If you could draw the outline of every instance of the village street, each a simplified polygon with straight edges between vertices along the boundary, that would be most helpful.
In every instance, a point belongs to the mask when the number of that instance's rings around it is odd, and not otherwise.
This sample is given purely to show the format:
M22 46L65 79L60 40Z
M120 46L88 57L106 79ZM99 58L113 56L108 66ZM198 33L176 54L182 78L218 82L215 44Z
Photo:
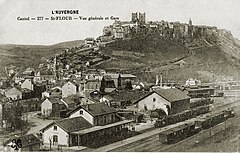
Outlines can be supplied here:
M33 112L25 113L28 115L27 119L28 117L28 122L30 125L31 126L30 129L27 134L33 134L40 133L40 131L38 130L40 130L47 125L53 121L55 120L52 120L44 119L38 118L40 117L36 114L41 112L37 111L37 112Z

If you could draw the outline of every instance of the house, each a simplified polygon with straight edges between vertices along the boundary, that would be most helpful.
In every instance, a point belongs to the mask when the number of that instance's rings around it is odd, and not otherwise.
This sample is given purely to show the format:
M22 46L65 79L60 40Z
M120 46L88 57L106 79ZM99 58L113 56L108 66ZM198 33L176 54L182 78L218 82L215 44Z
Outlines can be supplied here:
M95 126L90 123L82 116L77 116L79 117L68 118L60 120L53 122L45 127L41 130L43 134L43 143L45 144L49 144L51 140L52 144L52 145L61 146L87 146L87 147L91 146L98 147L108 141L108 139L114 139L114 137L116 137L120 136L125 133L128 133L131 126L132 121L134 120L126 120L115 122L109 124L103 125L99 125ZM102 107L100 107L101 112L103 112ZM109 112L109 110L105 108L105 111Z
M109 105L110 106L112 106L113 98L109 95L105 95L98 101L103 102Z
M104 125L116 122L117 121L117 117L116 116L117 110L109 106L104 103L92 103L94 104L89 104L76 107L76 108L68 113L70 119L76 117L81 116L85 119L90 123L93 125Z
M95 101L99 101L103 96L103 93L98 90L94 90L96 91L92 91L89 95L91 98L92 99L97 100Z
M85 93L89 93L95 91L96 90L100 90L101 85L101 81L97 79L93 79L91 80L87 80L85 84L84 85L84 91Z
M10 83L9 79L6 77L0 77L0 88L3 89L7 89L5 88L9 87Z
M34 98L34 94L33 91L25 88L23 88L22 90L21 88L22 95L22 99L27 99Z
M29 76L34 76L35 74L35 70L34 69L29 67L29 68L26 69L23 73L24 75Z
M63 85L62 88L62 97L65 98L63 97L68 97L68 96L76 94L78 91L78 87L74 84L71 82L69 81Z
M121 28L115 29L114 29L113 33L114 31L114 38L117 39L123 39L124 37L124 33L122 29Z
M33 93L34 91L34 96L40 98L42 97L42 94L45 90L46 92L46 85L44 84L37 83L36 85L35 83L33 90L34 88Z
M18 84L20 82L25 80L25 78L23 74L17 73L14 75L14 82Z
M3 151L10 152L22 152L39 151L40 149L41 144L42 146L42 141L32 134L28 134L30 135L26 135L18 137L16 136L12 138L7 140L3 145L4 148ZM13 143L13 140L16 140L16 144L17 142L21 142L21 148L15 147L17 148L13 148L12 145L14 146L17 145ZM18 148L18 150L15 149Z
M115 87L118 88L120 84L120 74L114 73L106 73L104 76L105 81L108 81L113 80L114 84Z
M43 143L46 144L50 144L50 140L51 141L53 146L72 146L73 136L72 138L71 132L82 130L92 127L94 126L91 124L82 117L80 116L81 117L69 118L55 121L51 123L42 129L41 130L43 134Z
M187 86L198 86L196 85L201 84L200 80L192 79L194 78L190 78L186 81L185 86L189 87Z
M119 75L117 79L113 79L111 76L107 75L103 77L101 83L100 91L102 92L106 92L105 89L107 88L116 89L120 83L119 84L120 79L119 81Z
M67 108L63 102L62 103L61 99L57 98L48 98L44 100L41 105L41 111L42 115L46 117L53 116L60 116L60 111L67 109Z
M133 103L138 105L137 106L140 111L144 111L151 110L160 109L164 110L167 115L171 114L175 114L181 112L190 108L190 97L184 92L175 88L171 88L173 89L164 89L156 90L143 97Z
M85 41L85 45L89 46L87 47L92 47L93 46L95 42L94 38L86 38Z
M84 105L97 103L99 102L89 97L82 97L79 99L80 101L79 105Z
M28 89L33 91L33 86L34 88L33 81L30 79L25 79L23 83L21 84L21 88L23 89L25 89L23 88Z
M21 90L16 88L17 87L11 87L13 88L9 88L5 90L5 95L6 97L11 99L12 100L22 99L22 94Z
M38 71L34 77L34 81L37 82L48 81L46 80L53 82L56 80L56 77L52 71L48 70L42 70Z
M117 89L113 87L108 87L110 88L105 88L103 92L106 94L108 94L113 92Z
M50 98L51 91L47 90L49 91L46 91L42 92L42 97L43 99L48 98Z
M66 105L67 109L71 110L75 108L76 104L73 98L69 97L64 97L66 98L62 98L61 101Z
M62 96L62 88L57 86L53 88L50 90L50 97L52 97L61 98Z

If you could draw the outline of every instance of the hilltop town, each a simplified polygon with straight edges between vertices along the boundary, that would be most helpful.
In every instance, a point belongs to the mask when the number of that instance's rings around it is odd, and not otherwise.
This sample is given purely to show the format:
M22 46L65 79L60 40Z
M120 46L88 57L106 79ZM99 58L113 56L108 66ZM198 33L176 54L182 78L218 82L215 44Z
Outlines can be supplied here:
M206 55L215 55L220 45L224 46L222 40L225 35L232 35L230 31L215 27L194 25L190 18L188 23L160 21L146 21L146 13L132 13L131 21L123 21L117 20L111 25L104 27L102 35L97 38L85 38L84 43L60 50L47 58L37 57L42 61L35 67L29 64L24 70L20 65L9 65L5 67L7 77L0 77L0 103L1 151L12 151L17 148L21 151L156 151L182 151L191 150L194 145L199 145L215 136L226 138L221 133L227 130L231 131L233 127L239 128L236 123L239 115L236 111L238 99L236 95L239 91L239 82L229 78L219 79L221 75L217 76L210 73L210 77L196 77L188 72L184 68L203 66L201 60L209 59ZM212 61L217 61L216 65L226 64L232 56L223 57L217 54L214 60L206 60L209 69L216 70L210 66ZM21 148L17 145L13 147L13 139L21 141ZM197 58L199 54L206 56L202 59ZM144 49L147 42L151 47ZM201 71L202 76L206 75L206 71ZM144 147L147 143L150 146ZM186 148L181 148L184 144Z

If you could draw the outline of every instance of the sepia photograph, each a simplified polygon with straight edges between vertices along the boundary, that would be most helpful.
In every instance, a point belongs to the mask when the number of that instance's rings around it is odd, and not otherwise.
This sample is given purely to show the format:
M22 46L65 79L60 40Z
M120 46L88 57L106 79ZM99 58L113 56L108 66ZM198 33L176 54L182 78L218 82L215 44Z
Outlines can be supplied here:
M240 0L234 0L20 0L0 0L0 152L240 152L240 22L239 18L240 10Z

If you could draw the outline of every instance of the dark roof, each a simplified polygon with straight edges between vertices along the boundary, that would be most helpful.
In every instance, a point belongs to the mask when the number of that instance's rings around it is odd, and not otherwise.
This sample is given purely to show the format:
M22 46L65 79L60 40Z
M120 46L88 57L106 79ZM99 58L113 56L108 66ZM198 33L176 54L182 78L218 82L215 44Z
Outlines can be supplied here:
M153 91L155 92L170 102L173 102L182 100L186 99L190 99L189 95L188 97L186 93L187 92L184 92L180 90L175 88L170 88L172 89L163 89Z
M109 94L113 99L113 101L117 102L122 101L131 101L133 103L138 100L146 96L147 94L148 96L150 92L148 91L132 90L128 91L116 91Z
M81 130L86 129L94 126L82 117L80 116L81 117L68 118L56 121L53 122L48 125L42 129L40 130L43 131L49 127L55 124L57 125L67 132L72 132Z
M10 87L6 89L6 93L7 92L11 90L14 90L15 88L15 91L18 91L22 93L22 91L20 87L16 86L12 87Z
M28 134L30 135L26 135L19 137L13 136L15 137L11 138L4 143L4 147L5 146L10 143L13 139L20 139L22 144L22 147L24 147L32 145L41 143L42 141L32 134Z
M54 103L63 104L63 103L60 98L46 98L52 103Z
M187 96L187 92L183 91L180 90L175 88L170 88L172 89L163 89L157 90L150 92L149 91L147 95L147 93L135 101L134 104L138 103L141 100L145 98L154 93L158 93L157 94L170 102L173 102L182 100L187 99L191 99L189 98L191 97Z
M54 75L52 71L48 70L40 70L40 74L41 76L44 75Z
M116 112L118 111L113 108L109 106L104 103L100 103L100 102L98 103L89 104L85 105L81 105L77 107L68 113L68 115L69 115L76 112L77 111L82 108L92 115L93 116L95 116L107 114Z
M113 99L110 95L105 95L104 98L108 99L110 101L114 100Z
M66 97L61 99L69 105L72 104L75 104L74 97Z

